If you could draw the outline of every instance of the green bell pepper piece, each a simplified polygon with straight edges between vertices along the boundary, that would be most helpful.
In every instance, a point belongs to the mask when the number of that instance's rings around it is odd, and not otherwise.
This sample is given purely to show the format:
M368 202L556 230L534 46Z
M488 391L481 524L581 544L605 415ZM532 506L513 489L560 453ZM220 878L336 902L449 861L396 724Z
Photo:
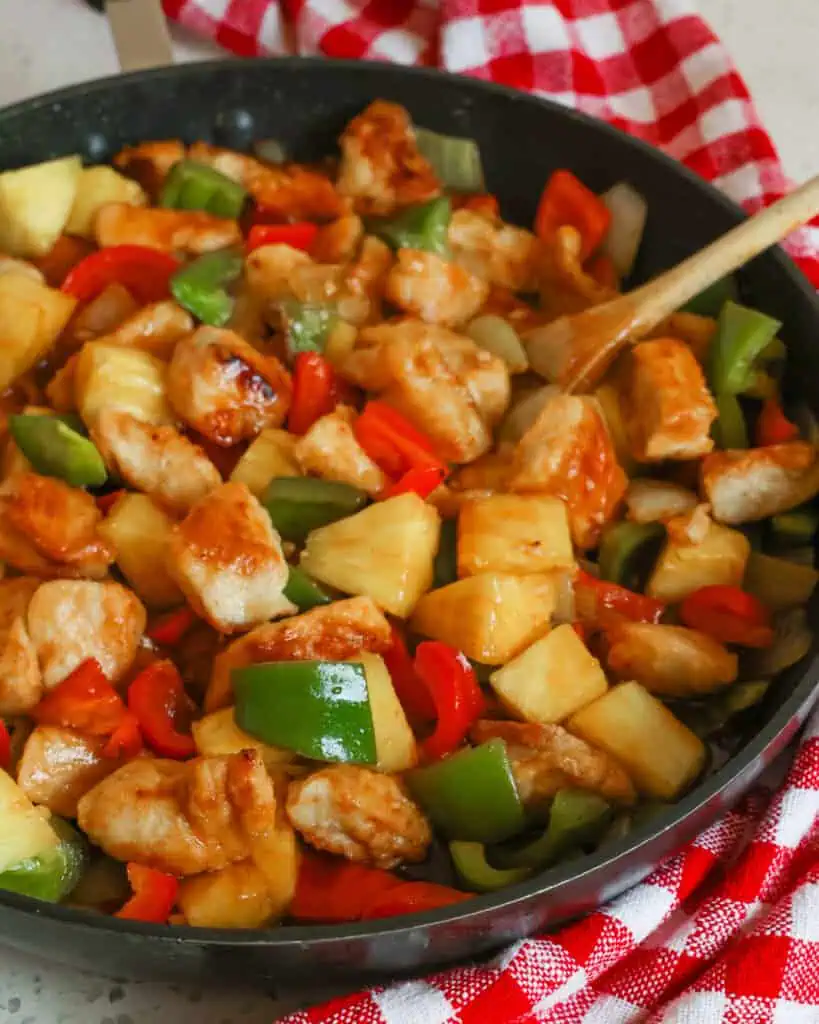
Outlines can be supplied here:
M735 683L723 693L699 702L690 702L678 705L675 711L683 722L701 739L706 740L724 728L734 716L760 702L769 688L770 680L755 680L745 682Z
M285 299L277 304L285 326L287 352L291 360L298 354L304 352L323 352L330 334L338 322L338 314L334 306L328 303L304 302L294 299Z
M232 671L235 700L235 720L241 729L268 744L291 750L307 758L323 761L375 764L377 760L374 728L364 668L360 663L324 661L258 663Z
M69 895L78 883L89 858L85 838L61 818L52 817L51 823L59 838L57 845L40 855L23 860L0 874L0 889L6 890L52 902L59 902Z
M666 535L665 526L656 522L641 524L623 521L608 528L603 535L599 551L599 566L601 578L616 583L633 591L642 591L658 557Z
M708 377L712 392L717 395L736 395L746 390L752 382L757 362L771 343L781 326L780 322L758 311L729 300L725 303L719 316L717 332L711 343L709 351Z
M732 276L728 275L709 286L682 307L681 311L714 318L718 317L724 305L729 300L735 302L739 300L739 291L736 279Z
M497 860L503 867L514 868L526 867L535 870L541 870L557 862L575 847L589 844L601 835L611 819L611 808L607 801L586 789L560 789L555 795L550 809L548 825L542 835L525 846L515 850L497 851Z
M205 211L213 215L229 219L237 219L240 215L248 195L247 191L238 183L210 166L189 160L183 160L174 165L167 177L160 195L160 206L168 208Z
M444 519L441 525L439 544L434 561L433 572L434 570L433 587L438 588L445 586L457 580L457 521L453 519Z
M44 414L20 414L9 416L8 423L10 432L21 453L29 460L36 472L63 480L71 486L80 487L98 487L105 483L107 476L105 464L99 451L94 444L66 423L62 418Z
M811 546L819 526L819 509L812 506L801 506L771 517L770 526L773 542L777 548Z
M504 743L499 739L493 739L477 747L461 750L440 761L412 771L405 777L411 792L436 827L450 838L487 843L499 842L521 831L525 823L524 812Z
M226 288L238 279L243 270L244 258L239 251L232 248L204 254L172 276L169 287L177 302L204 323L212 326L221 327L230 319L234 306L234 299Z
M284 540L301 543L311 531L357 512L367 503L367 496L365 492L341 482L302 477L277 477L270 481L263 495L262 502L268 513L275 528Z
M333 598L325 591L299 567L290 566L288 581L283 592L287 599L297 606L299 612L307 611L315 607L331 603Z
M452 212L450 200L445 197L439 197L422 204L409 207L390 218L375 221L370 225L371 231L395 249L405 248L432 252L445 257L449 254L448 231Z
M527 867L503 869L493 867L487 860L485 847L482 843L454 840L449 843L450 854L459 877L471 891L488 892L503 888L524 880L531 874L531 869Z
M719 415L712 425L711 433L717 447L724 450L739 449L748 449L749 441L745 417L737 397L732 393L715 394L715 402Z

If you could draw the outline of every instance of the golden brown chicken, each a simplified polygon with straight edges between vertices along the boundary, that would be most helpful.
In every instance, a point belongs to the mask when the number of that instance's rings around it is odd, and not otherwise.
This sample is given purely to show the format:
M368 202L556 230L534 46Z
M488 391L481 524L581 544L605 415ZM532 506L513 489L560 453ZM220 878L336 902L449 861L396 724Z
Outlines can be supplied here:
M389 480L380 468L361 447L353 433L352 422L356 413L348 407L337 406L334 412L318 419L297 442L294 451L295 457L304 472L321 478L343 482L362 489L372 496L378 496L386 487Z
M137 245L166 252L199 255L241 243L242 238L238 223L200 211L194 211L137 207L124 203L111 203L101 208L95 219L96 242L101 248L122 245Z
M31 599L40 584L40 580L27 577L19 577L0 581L0 715L18 715L31 710L39 701L42 695L42 680L36 653L28 631L27 616Z
M46 807L55 814L70 818L76 817L78 801L99 782L113 772L121 764L118 760L103 757L102 751L106 741L104 737L87 736L69 729L43 725L35 728L26 741L17 768L17 783L32 802Z

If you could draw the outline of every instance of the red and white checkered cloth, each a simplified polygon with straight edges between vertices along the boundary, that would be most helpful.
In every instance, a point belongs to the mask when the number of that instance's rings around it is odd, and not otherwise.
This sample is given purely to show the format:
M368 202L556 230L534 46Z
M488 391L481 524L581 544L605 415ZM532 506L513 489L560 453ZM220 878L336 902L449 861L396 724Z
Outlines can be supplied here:
M610 1024L675 1022L688 1024L819 1024L819 711L808 725L786 778L767 781L645 881L600 910L550 936L518 943L489 966L458 968L428 979L376 989L287 1017L281 1024ZM780 197L788 188L777 154L725 49L686 0L280 0L180 0L162 0L169 16L244 56L286 52L428 64L534 92L599 117L664 149L710 180L751 211ZM819 226L795 232L787 246L809 278L819 287Z

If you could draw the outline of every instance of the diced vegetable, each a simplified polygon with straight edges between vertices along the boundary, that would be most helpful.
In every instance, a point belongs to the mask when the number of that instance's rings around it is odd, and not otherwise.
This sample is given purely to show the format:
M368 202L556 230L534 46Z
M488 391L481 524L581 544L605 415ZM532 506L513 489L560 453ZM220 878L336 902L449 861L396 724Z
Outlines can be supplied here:
M681 720L703 740L709 738L729 724L734 716L758 704L764 697L770 686L769 681L762 680L735 683L730 689L705 701L688 704L678 704L675 709Z
M567 170L556 170L547 183L539 203L535 219L535 233L544 241L550 241L560 227L570 225L580 233L582 245L580 255L581 260L585 260L600 245L607 233L613 215L603 201Z
M389 218L372 221L370 230L393 248L398 249L402 248L433 252L446 257L449 251L448 240L448 230L452 212L450 200L445 197L438 197L420 205L410 206Z
M325 591L302 570L295 566L290 566L288 581L283 592L285 597L295 605L301 613L315 607L331 603L332 597Z
M276 477L270 481L262 497L262 501L276 530L284 540L303 542L310 532L356 513L366 504L367 494L342 482L295 477Z
M197 617L189 605L184 605L152 621L145 631L145 635L159 645L171 647L179 643L197 621Z
M715 401L719 415L712 425L711 433L717 447L724 450L745 449L749 447L749 441L747 427L743 411L737 397L732 393L715 394Z
M240 728L268 744L285 748L314 760L376 764L378 759L372 713L369 701L365 671L362 664L326 661L299 661L253 665L233 670L232 679L236 700L235 711L236 721Z
M17 446L36 472L48 476L56 477L75 487L98 487L105 483L107 474L104 462L96 446L89 440L66 424L62 418L46 415L23 415L11 415L8 419L9 430Z
M485 186L480 151L476 142L472 139L445 135L420 127L415 127L415 135L419 150L431 164L436 175L444 187L464 193L475 193L483 191Z
M127 869L128 878L134 894L114 916L124 919L165 924L175 904L180 883L176 877L136 863L129 863Z
M512 403L498 431L498 440L505 443L516 443L535 421L547 402L560 393L559 387L553 385L547 385L526 393Z
M171 660L153 662L139 673L129 685L127 699L129 708L137 718L141 733L147 745L160 757L180 760L193 756L196 752L196 745L189 731L183 731L189 724L193 708L192 703L186 695L180 674Z
M594 393L613 443L618 461L628 475L633 476L637 469L637 463L633 456L628 433L623 413L623 405L618 388L609 383L605 383L600 385Z
M0 853L0 872L4 872L22 862L33 858L46 857L54 853L59 843L59 837L50 823L48 813L43 809L35 807L11 777L4 771L0 770Z
M403 772L414 767L418 760L418 753L416 741L396 692L389 672L383 658L368 652L362 652L354 660L362 665L365 672L374 732L377 758L376 768L388 773Z
M2 358L0 362L0 392L10 386L17 377L31 369L49 352L68 321L76 305L75 300L29 277L17 274L2 274L0 278L0 337L2 341Z
M418 881L416 882L404 882L376 896L365 904L363 915L365 920L405 915L440 908L464 901L472 895L437 883Z
M614 687L602 696L573 715L567 722L568 729L589 743L604 750L620 762L643 793L660 799L673 800L680 796L696 779L705 765L706 749L699 738L677 719L662 703L636 682L626 682Z
M226 866L217 872L209 872L184 879L180 882L177 903L187 924L193 927L248 929L265 927L274 923L281 912L270 897L267 877L250 859ZM291 882L295 886L295 871Z
M690 313L705 317L718 318L727 301L739 302L739 288L735 277L729 275L713 283L682 307L683 312Z
M202 210L219 217L235 219L241 214L247 195L246 190L237 182L209 166L189 160L182 160L174 166L165 181L160 198L161 207L191 210Z
M192 723L191 729L197 753L204 756L217 756L238 753L244 750L251 749L256 751L269 769L285 764L293 759L293 751L267 744L245 732L236 725L234 707L227 707L207 715Z
M708 378L712 391L717 395L740 394L747 388L751 380L757 360L782 326L780 322L758 311L729 300L723 306L719 317L717 333L710 345L709 352Z
M436 827L451 838L486 843L499 842L521 831L524 825L524 813L503 741L495 739L476 747L464 749L435 764L413 770L406 777L409 790Z
M90 864L86 867L77 885L70 893L70 903L74 906L86 907L102 912L110 912L122 905L128 898L130 894L125 864L103 855L92 859Z
M436 707L431 695L416 671L413 660L409 653L401 631L394 624L391 626L392 640L390 648L384 652L383 659L389 672L396 693L403 708L414 723L431 721L436 715Z
M52 902L58 902L65 898L77 885L87 862L87 844L83 836L62 819L52 817L49 824L59 838L57 844L38 854L24 859L0 872L0 889L14 892Z
M775 544L779 548L811 546L819 529L819 508L809 505L795 508L778 514L772 517L770 522L772 538Z
M475 318L467 325L465 333L481 348L499 357L507 364L510 373L515 374L525 373L528 368L528 357L518 334L508 321L494 314L485 314Z
M510 851L497 851L498 859L503 865L513 869L543 870L574 850L597 840L611 819L611 807L603 798L587 790L566 788L558 790L551 804L547 828L541 836L524 846Z
M413 630L422 635L440 640L463 652L470 658L489 665L502 665L531 644L547 631L551 615L555 608L557 584L553 576L540 575L516 576L508 574L482 573L427 593L418 601L411 623Z
M271 480L280 477L296 477L302 474L294 455L295 438L285 430L265 429L257 436L237 463L230 477L231 481L246 484L255 497L261 497Z
M601 247L602 252L610 257L618 276L622 279L627 278L632 272L643 236L648 214L648 205L642 195L626 182L620 182L612 187L600 197L611 215L611 222Z
M244 265L244 255L238 250L226 249L215 252L206 253L174 274L170 281L170 290L177 302L204 323L218 327L224 326L230 318L234 307L234 300L228 289L241 275Z
M0 174L0 250L13 256L30 257L43 256L50 250L66 225L76 196L82 165L79 156L69 156Z
M607 681L599 663L588 650L571 625L563 623L490 676L490 683L501 702L512 715L525 721L548 724L560 722L607 691Z
M414 494L408 493L372 505L346 518L314 530L308 535L300 566L312 577L345 593L370 597L384 610L399 617L407 617L432 582L434 557L439 544L440 520L437 511Z
M292 359L301 353L322 353L331 334L339 321L335 306L329 303L303 302L296 299L284 299L277 303L277 308L284 321L288 354Z
M743 589L754 596L773 612L806 605L819 581L819 573L811 566L800 565L759 552L751 551L742 583Z
M422 747L425 757L430 760L436 760L452 752L463 743L470 727L485 711L485 701L472 666L463 654L444 644L434 641L423 641L416 650L414 664L415 672L434 702L437 722L434 732L423 741Z
M611 615L636 622L657 623L665 610L665 603L652 597L637 593L613 583L599 579L582 570L577 575L575 581L575 598L578 617L582 622L597 626Z
M724 586L707 586L688 595L680 606L679 613L682 622L689 627L700 631L724 644L735 644L748 647L769 647L773 641L774 634L770 624L770 613L756 598L737 587Z
M772 395L765 398L762 409L757 420L755 438L757 446L766 446L789 442L799 438L799 428L787 418L776 396Z
M335 393L335 374L331 364L318 353L302 351L296 355L293 378L293 394L288 419L288 427L291 433L300 435L306 433L319 419L332 411L336 404Z
M75 266L66 277L61 286L61 291L83 302L90 302L114 283L121 285L143 305L168 298L171 278L179 269L179 262L171 255L148 247L136 245L120 245L105 248L92 253Z
M604 531L600 546L598 560L601 578L619 584L631 590L642 590L655 563L666 535L665 527L658 523L640 523L620 522L609 527Z
M256 224L252 226L248 234L246 248L248 253L262 246L281 244L288 245L292 248L304 251L309 250L318 231L318 225L307 222L290 224Z
M436 457L431 440L393 408L382 401L371 400L352 425L356 439L367 454L386 473L395 479L400 479L411 470L429 467L446 470L445 465Z
M565 503L558 498L546 496L502 495L498 494L467 502L462 508L458 522L458 572L461 577L489 572L520 574L548 572L555 569L573 569L575 563Z
M75 372L75 398L80 415L87 426L93 427L101 410L115 410L126 412L140 420L157 425L174 423L175 417L166 399L165 386L165 364L145 351L93 341L86 344L78 355Z
M689 594L706 586L719 585L737 586L741 583L750 552L750 544L743 532L710 521L705 536L695 544L675 531L669 533L668 539L646 587L646 594L669 603L680 601Z
M743 661L743 668L746 674L750 674L754 677L770 678L798 663L809 653L813 645L813 636L807 622L805 608L793 608L777 615L774 620L775 636L772 645L766 649L752 652Z
M484 844L472 841L455 840L449 843L449 851L456 870L462 882L472 890L480 892L489 892L515 884L528 878L532 871L529 867L509 868L505 869L493 867L488 861Z
M66 234L79 236L94 240L94 220L99 209L108 203L126 203L136 206L144 206L147 202L147 196L137 181L126 177L107 165L101 165L83 169L78 178L75 197L65 228Z

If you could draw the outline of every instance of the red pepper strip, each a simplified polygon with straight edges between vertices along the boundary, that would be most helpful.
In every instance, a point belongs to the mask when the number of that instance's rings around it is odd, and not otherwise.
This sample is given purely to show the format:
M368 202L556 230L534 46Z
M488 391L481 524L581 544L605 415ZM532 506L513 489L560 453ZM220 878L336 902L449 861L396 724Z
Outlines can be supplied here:
M429 466L412 468L402 475L400 479L385 492L384 497L389 498L406 493L415 493L424 500L438 488L445 480L447 473L445 466Z
M114 729L102 750L102 757L129 760L136 756L143 749L143 739L137 718L130 710L126 709L121 724Z
M423 641L416 649L414 664L417 673L427 688L436 706L437 720L435 731L420 746L427 760L437 760L456 749L463 741L471 725L485 711L485 700L472 667L465 655L440 641Z
M590 260L586 268L587 272L597 283L603 287L613 289L617 289L619 285L618 275L613 262L607 254L603 253L599 253Z
M588 641L588 630L584 623L575 621L572 625L572 627L580 639L585 643Z
M685 625L704 633L722 643L758 648L768 647L773 643L774 635L768 610L758 599L735 586L721 585L705 586L685 597L679 609L680 618Z
M387 890L376 896L365 905L363 919L384 918L419 912L451 905L472 898L474 894L463 892L440 884L420 882L405 882Z
M74 729L91 735L110 736L123 724L127 717L127 709L122 699L107 680L98 662L94 659L87 659L53 690L44 697L30 714L38 724L54 725Z
M181 677L175 665L169 660L153 662L133 680L128 689L128 707L135 714L146 743L160 756L181 760L196 754L196 748L192 735L179 731L177 725L191 714L192 706L185 692Z
M575 578L575 594L580 614L584 621L590 620L593 624L597 624L609 614L637 622L658 623L665 609L665 604L660 601L632 591L611 582L600 580L581 570Z
M288 419L288 428L291 433L302 435L319 419L332 411L335 405L334 392L335 375L331 363L319 354L312 352L302 352L297 355L294 364L292 402Z
M278 244L286 244L293 248L306 251L310 248L318 231L318 225L311 223L306 222L291 224L257 224L250 228L247 241L247 253L263 246Z
M118 489L107 494L96 497L96 503L99 510L103 515L107 515L111 510L118 500L125 492L123 489Z
M107 248L94 252L79 263L69 272L62 284L61 290L83 302L90 301L111 284L118 283L124 286L141 305L165 299L169 294L169 280L181 265L172 255L148 247L133 245L121 245Z
M432 721L436 716L436 706L426 686L416 671L403 638L397 627L392 625L392 645L382 656L391 677L396 694L407 715L414 721Z
M177 899L179 883L176 877L140 864L130 863L127 866L127 875L134 894L114 916L124 919L155 923L166 923Z
M168 613L151 624L146 630L146 635L155 642L163 646L173 646L178 643L185 634L189 630L196 620L196 616L189 606L184 606Z
M762 447L789 442L799 437L798 427L787 419L779 403L774 396L765 400L757 421L755 437L757 446Z
M8 770L11 762L11 738L7 727L4 721L0 718L0 769Z
M397 480L410 470L434 467L446 473L447 467L435 454L431 440L400 414L384 402L375 400L368 402L360 416L354 421L353 428L356 438L363 449L387 474Z
M544 242L553 239L558 229L563 226L570 225L577 229L581 236L581 262L585 260L601 243L610 226L611 214L603 201L567 170L557 170L547 183L541 198L535 218L535 233Z
M305 850L301 858L295 892L289 912L292 917L305 921L344 922L356 921L362 918L365 906L387 891L403 884L401 880L386 871Z

